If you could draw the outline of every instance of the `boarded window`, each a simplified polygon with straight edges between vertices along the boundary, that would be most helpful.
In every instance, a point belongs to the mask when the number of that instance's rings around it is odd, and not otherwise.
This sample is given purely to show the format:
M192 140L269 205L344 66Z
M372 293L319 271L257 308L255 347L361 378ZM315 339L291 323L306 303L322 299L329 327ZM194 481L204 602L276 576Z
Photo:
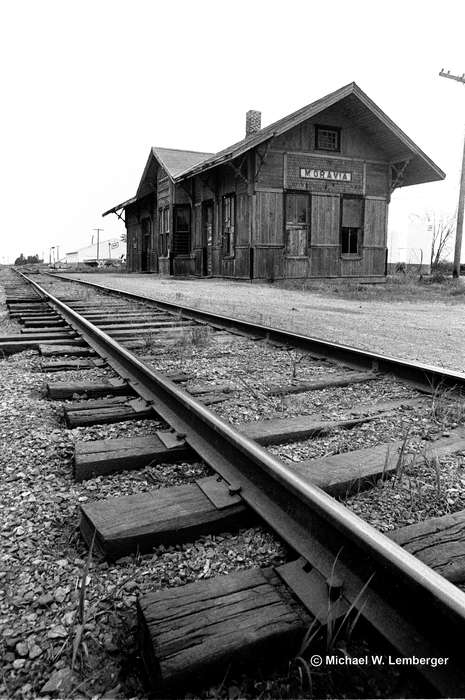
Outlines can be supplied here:
M173 251L175 255L184 255L190 253L191 221L191 211L189 205L183 205L181 206L176 206L174 213L174 226Z
M362 233L363 207L363 201L361 198L347 197L343 197L342 204L341 250L342 255L361 255Z
M223 218L222 224L223 242L223 249L226 256L234 256L235 240L235 224L236 216L235 195L233 194L223 196L222 204Z
M333 151L340 152L340 129L335 127L317 126L315 128L315 146L317 150Z
M310 237L310 198L308 194L293 194L289 193L285 195L286 221L285 248L286 255L299 257L306 256Z

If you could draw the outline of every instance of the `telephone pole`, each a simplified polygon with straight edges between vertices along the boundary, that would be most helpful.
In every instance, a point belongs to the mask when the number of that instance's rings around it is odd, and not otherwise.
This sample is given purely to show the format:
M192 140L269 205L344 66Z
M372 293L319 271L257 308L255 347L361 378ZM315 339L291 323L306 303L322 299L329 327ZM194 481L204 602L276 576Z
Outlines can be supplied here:
M453 272L453 276L456 278L460 277L460 269L462 242L465 198L465 137L464 139L461 175L457 216L456 233ZM458 76L451 74L450 71L445 72L442 68L439 74L442 77L452 79L465 85L465 74Z
M97 263L99 260L99 236L100 232L104 230L103 228L94 228L93 230L97 232L97 246L96 255Z

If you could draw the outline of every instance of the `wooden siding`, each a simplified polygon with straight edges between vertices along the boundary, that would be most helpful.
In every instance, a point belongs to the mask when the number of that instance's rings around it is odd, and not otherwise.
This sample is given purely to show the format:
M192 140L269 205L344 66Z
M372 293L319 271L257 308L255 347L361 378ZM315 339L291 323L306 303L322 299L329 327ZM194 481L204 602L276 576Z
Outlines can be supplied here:
M274 188L283 188L283 163L284 157L283 153L270 150L266 154L263 164L260 167L260 159L257 157L257 165L260 169L256 181L256 185Z
M344 277L362 277L374 275L383 275L385 264L385 248L377 248L363 247L361 258L355 259L341 259L341 275Z
M235 253L235 262L234 273L235 277L248 279L250 276L250 248L247 244L247 246L236 246Z
M253 243L258 244L283 244L283 194L274 192L257 192L256 197L256 215L255 238Z
M284 273L284 252L282 247L256 246L254 252L254 278L269 280L273 280L282 278Z
M387 230L387 204L385 200L365 198L365 205L364 228L363 242L364 246L379 246L384 248L386 246Z
M340 107L336 105L318 114L319 115L275 138L272 143L273 149L314 152L318 153L315 148L315 125L324 125L341 128L341 147L340 154L344 156L383 161L387 162L389 160L378 145L368 133L356 126L343 112Z
M338 195L332 196L312 194L311 219L311 245L314 246L320 245L324 246L331 245L339 245L340 198Z
M341 275L341 271L340 246L322 247L311 247L309 259L310 277L337 277Z
M367 195L387 197L389 193L389 166L384 163L374 163L366 162L366 186L365 190Z
M284 256L284 277L292 279L293 278L304 278L308 277L309 273L309 257L302 257Z

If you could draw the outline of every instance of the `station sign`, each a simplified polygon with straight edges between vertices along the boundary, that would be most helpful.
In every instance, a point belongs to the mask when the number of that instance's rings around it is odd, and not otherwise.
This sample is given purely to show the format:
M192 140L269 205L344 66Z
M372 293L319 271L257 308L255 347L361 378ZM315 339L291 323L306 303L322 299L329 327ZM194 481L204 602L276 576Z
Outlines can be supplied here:
M326 180L340 182L352 182L352 173L349 171L343 171L314 168L308 168L300 167L300 177L304 179L309 179Z

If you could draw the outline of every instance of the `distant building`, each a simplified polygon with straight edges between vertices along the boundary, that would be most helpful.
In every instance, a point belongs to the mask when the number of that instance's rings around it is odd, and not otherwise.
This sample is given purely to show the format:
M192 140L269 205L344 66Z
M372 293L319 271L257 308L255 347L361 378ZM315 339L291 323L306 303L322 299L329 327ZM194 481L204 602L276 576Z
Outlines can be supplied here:
M127 230L128 270L175 275L217 276L242 279L329 278L382 279L386 273L387 251L387 214L391 194L396 188L444 179L444 173L354 82L261 129L261 114L251 109L246 116L246 133L244 139L215 154L152 147L135 197L115 206L103 214L115 213L124 220Z
M114 237L99 242L99 260L116 260L120 261L126 258L126 242ZM59 258L61 262L73 264L84 263L87 261L97 261L97 245L95 244L85 247L75 251L67 252L64 257Z

